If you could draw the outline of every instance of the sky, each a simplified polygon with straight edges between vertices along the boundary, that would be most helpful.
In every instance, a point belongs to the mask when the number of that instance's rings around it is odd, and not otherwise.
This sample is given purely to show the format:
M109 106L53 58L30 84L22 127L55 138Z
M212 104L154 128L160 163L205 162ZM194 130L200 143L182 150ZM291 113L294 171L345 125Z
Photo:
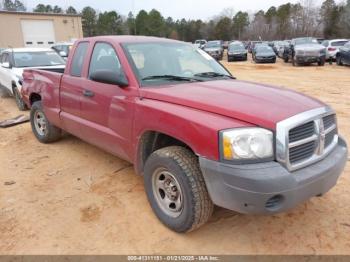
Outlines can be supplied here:
M149 11L154 8L161 12L164 17L172 16L175 19L179 19L183 18L188 19L198 19L207 20L221 13L224 8L231 8L236 12L240 10L254 12L261 9L266 10L271 6L277 6L289 2L296 3L301 1L299 0L22 0L26 5L30 9L41 3L45 4L58 5L65 8L71 5L79 10L86 6L90 6L100 11L104 11L115 10L119 13L126 16L131 11L135 13L142 9ZM323 0L312 0L317 4L321 4ZM337 0L339 3L341 0Z

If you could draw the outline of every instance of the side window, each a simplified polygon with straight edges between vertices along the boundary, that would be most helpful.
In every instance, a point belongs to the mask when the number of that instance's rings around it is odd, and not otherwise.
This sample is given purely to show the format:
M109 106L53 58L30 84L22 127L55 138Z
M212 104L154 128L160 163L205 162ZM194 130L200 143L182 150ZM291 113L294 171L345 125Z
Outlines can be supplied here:
M110 44L104 43L97 43L94 48L91 59L90 64L89 73L89 77L95 72L101 70L107 70L112 71L118 75L121 74L121 66L118 58L116 53L114 49Z
M74 53L73 59L72 61L70 74L73 76L81 77L81 74L84 62L84 60L88 47L89 42L82 42L80 43L79 43Z

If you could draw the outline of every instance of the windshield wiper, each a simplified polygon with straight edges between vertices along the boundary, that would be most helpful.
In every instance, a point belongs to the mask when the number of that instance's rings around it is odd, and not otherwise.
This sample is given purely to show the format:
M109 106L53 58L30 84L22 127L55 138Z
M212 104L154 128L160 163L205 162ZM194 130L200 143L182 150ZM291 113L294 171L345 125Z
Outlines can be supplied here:
M209 78L223 77L227 77L231 79L236 79L236 78L230 75L222 74L223 73L211 72L205 72L201 73L198 73L193 76L195 76Z
M164 79L176 81L186 81L190 82L197 81L204 81L202 80L190 77L186 77L173 75L154 75L152 76L148 76L141 79L143 80L147 80Z

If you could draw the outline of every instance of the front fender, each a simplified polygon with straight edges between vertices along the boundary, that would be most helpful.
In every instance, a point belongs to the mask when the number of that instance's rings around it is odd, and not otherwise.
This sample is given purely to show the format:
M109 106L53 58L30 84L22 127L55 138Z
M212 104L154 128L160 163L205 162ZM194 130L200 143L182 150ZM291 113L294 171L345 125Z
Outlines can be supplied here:
M183 142L195 152L199 156L214 160L219 160L219 139L218 132L225 129L249 126L253 125L248 123L224 116L184 106L169 103L150 99L141 99L136 102L134 129L134 149L136 153L138 145L143 134L148 131L155 131L165 134Z

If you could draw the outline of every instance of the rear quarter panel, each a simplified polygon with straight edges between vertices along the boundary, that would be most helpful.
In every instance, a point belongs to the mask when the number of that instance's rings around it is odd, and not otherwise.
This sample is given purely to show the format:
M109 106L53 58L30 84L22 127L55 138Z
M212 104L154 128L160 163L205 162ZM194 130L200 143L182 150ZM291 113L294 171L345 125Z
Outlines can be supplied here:
M32 103L31 100L32 96L36 94L40 95L44 111L49 121L60 128L60 124L59 113L60 109L59 90L61 81L63 74L41 70L25 70L23 74L24 81L23 79L22 95L25 102L30 108Z

